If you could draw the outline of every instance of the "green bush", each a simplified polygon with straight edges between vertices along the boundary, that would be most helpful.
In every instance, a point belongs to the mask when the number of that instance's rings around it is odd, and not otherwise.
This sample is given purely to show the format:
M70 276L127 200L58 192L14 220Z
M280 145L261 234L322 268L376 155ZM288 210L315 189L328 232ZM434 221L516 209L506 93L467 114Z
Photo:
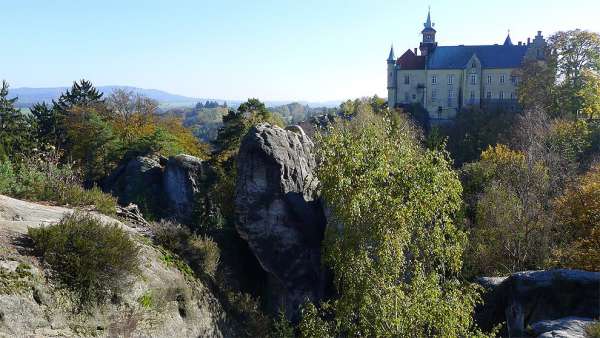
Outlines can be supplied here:
M138 273L138 247L125 231L116 224L105 224L91 214L77 212L66 216L58 223L47 227L29 228L29 235L33 239L35 252L47 263L51 266L54 272L53 276L59 283L75 292L83 305L94 301L100 303L112 294L117 293L126 283L128 275Z
M600 321L596 321L594 322L586 328L585 333L586 331L586 337L589 338L600 338Z
M82 185L80 177L70 164L59 164L58 160L60 156L56 153L41 153L19 163L4 162L0 163L0 193L9 195L16 198L38 201L50 201L61 205L82 206L88 206L93 205L99 212L109 215L115 214L117 203L116 198L102 192L99 188L85 189Z
M193 236L189 241L189 246L199 263L205 273L212 277L214 277L218 267L220 259L220 251L219 247L215 241L211 238L207 236Z

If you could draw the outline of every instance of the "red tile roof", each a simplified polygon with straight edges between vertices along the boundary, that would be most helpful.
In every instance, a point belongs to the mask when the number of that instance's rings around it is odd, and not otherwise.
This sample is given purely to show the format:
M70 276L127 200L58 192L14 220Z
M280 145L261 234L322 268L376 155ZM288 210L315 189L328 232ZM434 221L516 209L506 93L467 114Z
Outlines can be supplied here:
M400 67L400 69L406 69L410 70L419 69L425 69L425 56L417 56L412 50L408 49L396 62Z

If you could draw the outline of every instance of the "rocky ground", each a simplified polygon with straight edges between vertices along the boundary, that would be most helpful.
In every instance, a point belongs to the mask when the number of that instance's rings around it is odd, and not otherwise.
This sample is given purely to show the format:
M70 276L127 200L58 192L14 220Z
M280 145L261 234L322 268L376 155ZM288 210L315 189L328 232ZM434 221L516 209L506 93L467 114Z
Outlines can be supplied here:
M113 299L110 303L97 306L85 311L77 311L69 291L56 287L48 278L49 269L31 254L31 243L27 235L27 228L57 222L67 213L72 213L73 209L37 204L0 196L0 337L81 337L85 336L106 337L219 337L236 336L220 304L208 288L190 274L173 255L153 245L136 226L102 215L96 215L105 222L116 222L130 233L141 248L141 274L132 278L131 284L118 299Z

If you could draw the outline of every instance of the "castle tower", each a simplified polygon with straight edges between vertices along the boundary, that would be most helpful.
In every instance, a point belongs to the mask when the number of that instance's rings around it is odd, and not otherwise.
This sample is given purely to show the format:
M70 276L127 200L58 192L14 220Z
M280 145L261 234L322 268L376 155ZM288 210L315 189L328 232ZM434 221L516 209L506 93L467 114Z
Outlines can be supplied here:
M432 50L437 46L437 42L435 40L436 29L432 28L436 25L431 22L430 9L429 9L426 21L424 24L424 28L421 32L423 36L422 42L420 44L420 48L421 54L425 56L429 55Z
M545 60L547 51L547 43L539 30L532 43L528 37L528 49L525 58L529 59L540 60Z
M388 107L394 108L396 103L396 86L397 88L396 80L395 61L396 63L393 46L392 44L390 51L387 61L387 78L388 100Z

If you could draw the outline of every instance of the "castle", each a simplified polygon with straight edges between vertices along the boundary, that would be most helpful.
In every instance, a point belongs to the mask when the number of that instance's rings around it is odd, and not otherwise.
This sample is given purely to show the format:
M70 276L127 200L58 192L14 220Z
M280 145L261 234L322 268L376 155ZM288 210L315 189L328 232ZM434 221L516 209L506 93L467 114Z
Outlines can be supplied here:
M388 107L400 107L420 103L428 112L431 120L443 121L453 119L459 110L466 107L478 107L484 109L494 109L519 110L516 91L520 79L517 72L526 59L544 60L546 51L546 42L539 30L532 42L528 37L527 43L518 42L516 45L512 43L509 32L503 44L479 45L438 46L434 25L429 11L422 32L422 41L419 46L420 56L416 48L408 50L396 60L392 45L387 62Z

